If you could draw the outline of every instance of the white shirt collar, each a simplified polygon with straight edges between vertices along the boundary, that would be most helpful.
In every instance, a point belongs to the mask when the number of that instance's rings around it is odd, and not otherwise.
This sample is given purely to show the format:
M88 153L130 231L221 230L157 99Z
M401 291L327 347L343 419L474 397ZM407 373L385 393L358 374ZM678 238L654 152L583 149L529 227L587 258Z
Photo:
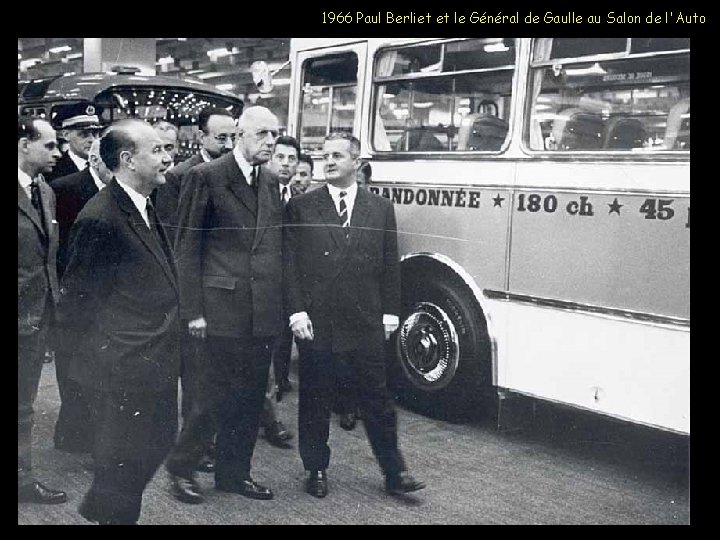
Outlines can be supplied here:
M253 171L253 165L249 164L240 150L236 145L232 152L234 157L248 184L250 184L252 171Z
M18 169L18 180L22 188L28 191L30 186L32 182L32 178L26 173L19 168Z
M352 213L358 190L358 186L356 182L347 188L339 188L329 183L326 184L335 205L337 211L339 214L340 192L344 191L346 194L344 198L348 214L348 220L350 221L352 217Z
M147 214L147 198L143 195L139 193L129 186L125 184L116 178L118 185L127 193L131 200L138 210L142 217L148 227L150 226Z
M200 150L200 154L203 161L207 163L208 162L212 161L212 157L208 154L206 150L204 148Z
M97 186L98 190L102 190L105 186L105 185L100 179L97 173L94 168L90 165L89 170L89 171L93 179L96 186Z
M76 166L77 167L79 171L81 171L86 167L87 161L87 160L80 157L75 154L72 150L68 150L68 154L70 158Z

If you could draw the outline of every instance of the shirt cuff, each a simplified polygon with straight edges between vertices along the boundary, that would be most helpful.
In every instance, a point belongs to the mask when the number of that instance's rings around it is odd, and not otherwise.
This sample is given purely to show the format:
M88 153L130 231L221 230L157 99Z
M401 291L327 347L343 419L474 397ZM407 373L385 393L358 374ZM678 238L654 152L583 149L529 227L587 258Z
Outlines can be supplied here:
M399 318L397 315L389 314L384 314L383 317L383 325L393 325L398 326L399 324Z
M295 313L289 316L289 325L291 328L293 324L299 320L303 318L308 318L308 316L307 312L301 312Z

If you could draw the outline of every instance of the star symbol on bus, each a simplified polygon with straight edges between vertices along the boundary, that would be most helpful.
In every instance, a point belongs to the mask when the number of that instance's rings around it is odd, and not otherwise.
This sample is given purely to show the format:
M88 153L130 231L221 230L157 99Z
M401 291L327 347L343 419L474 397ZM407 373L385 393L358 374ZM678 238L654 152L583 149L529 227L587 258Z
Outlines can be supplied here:
M625 205L619 203L617 197L615 197L613 202L608 204L609 208L610 206L609 214L614 213L620 215L620 208Z
M492 207L502 207L502 201L506 199L503 198L499 196L501 195L497 194L495 198L492 198L493 202L494 200L494 206Z

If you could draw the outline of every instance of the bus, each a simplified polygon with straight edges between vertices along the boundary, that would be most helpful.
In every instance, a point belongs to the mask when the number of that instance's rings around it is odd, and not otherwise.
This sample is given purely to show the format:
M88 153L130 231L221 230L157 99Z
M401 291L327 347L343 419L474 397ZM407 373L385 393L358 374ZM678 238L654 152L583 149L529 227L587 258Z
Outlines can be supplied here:
M482 405L481 394L495 397L500 425L515 403L542 400L689 436L690 414L690 39L681 38L487 38L417 39L293 39L288 131L316 161L315 171L322 174L322 139L333 130L352 133L361 140L362 158L373 166L369 190L393 201L396 210L402 273L402 310L399 328L392 340L389 370L402 400L423 410L463 412Z
M29 115L47 119L57 128L55 118L60 107L74 102L87 102L98 110L102 124L107 125L122 118L140 118L152 123L161 120L169 121L178 127L178 160L184 160L198 152L200 148L200 133L197 124L199 112L208 105L226 109L237 119L242 111L243 102L235 95L199 81L161 76L138 75L138 68L122 66L111 72L65 75L27 81L18 81L18 115Z

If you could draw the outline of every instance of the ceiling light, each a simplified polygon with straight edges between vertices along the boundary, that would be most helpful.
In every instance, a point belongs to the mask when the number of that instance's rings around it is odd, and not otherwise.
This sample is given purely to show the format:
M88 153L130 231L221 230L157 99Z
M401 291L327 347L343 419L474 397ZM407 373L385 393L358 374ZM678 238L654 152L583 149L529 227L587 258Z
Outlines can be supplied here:
M49 52L54 53L68 52L72 50L72 48L71 47L67 45L63 45L63 46L54 47L49 49Z
M510 49L502 42L498 42L496 43L484 45L484 47L483 48L485 52L504 52Z
M223 90L228 91L233 89L234 88L234 84L230 83L225 83L221 84L215 85L216 88L220 90Z
M599 63L595 62L590 67L584 68L569 68L565 69L565 74L568 76L577 76L586 75L601 74L605 74L608 72L600 66Z

